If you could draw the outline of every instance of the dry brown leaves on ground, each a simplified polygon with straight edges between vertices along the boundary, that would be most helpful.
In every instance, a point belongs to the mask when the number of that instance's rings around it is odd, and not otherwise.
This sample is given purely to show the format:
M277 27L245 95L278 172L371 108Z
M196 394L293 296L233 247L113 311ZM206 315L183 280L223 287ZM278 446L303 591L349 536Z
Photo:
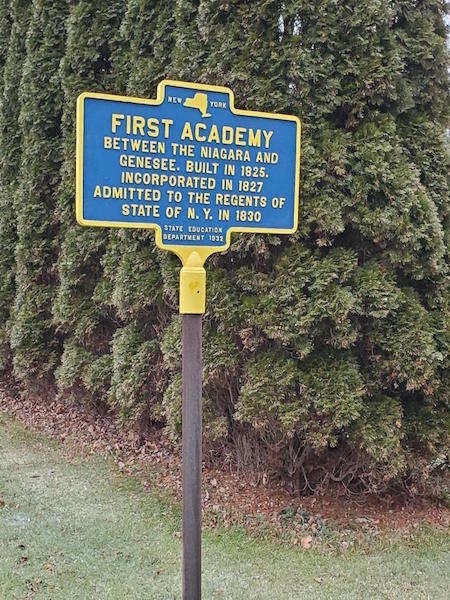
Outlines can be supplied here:
M251 528L262 523L277 526L287 524L292 527L292 542L307 550L326 522L334 523L341 528L356 524L361 530L381 531L414 527L423 522L446 528L450 526L450 511L427 498L406 499L390 496L371 496L351 497L340 495L337 502L335 493L321 496L293 497L282 487L256 485L239 474L203 468L205 523L210 526L229 526L237 521ZM22 399L9 381L0 381L0 410L14 417L27 427L64 442L67 450L75 454L96 454L113 458L123 473L139 475L145 488L162 485L178 498L181 494L180 447L172 443L161 430L154 430L141 445L137 432L120 429L112 414L100 414L83 406L70 404L56 399Z

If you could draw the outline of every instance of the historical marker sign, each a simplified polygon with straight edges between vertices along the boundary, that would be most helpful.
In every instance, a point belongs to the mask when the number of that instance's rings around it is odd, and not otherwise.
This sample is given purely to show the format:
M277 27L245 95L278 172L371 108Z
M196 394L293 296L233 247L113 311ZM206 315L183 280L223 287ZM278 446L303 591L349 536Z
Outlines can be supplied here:
M228 88L164 80L158 87L157 100L151 100L85 92L78 99L77 124L76 217L81 225L107 227L154 228L158 246L176 253L184 263L180 275L180 311L183 317L183 600L201 600L201 450L202 404L201 314L205 312L206 278L204 263L208 256L229 246L231 232L293 233L297 228L300 145L300 122L298 117L234 109L234 94Z
M78 100L77 147L77 221L83 225L118 227L151 228L156 230L156 242L161 247L174 251L182 257L186 255L185 247L203 248L202 256L228 248L232 231L277 233L292 233L297 229L300 137L300 120L293 116L247 111L235 109L232 90L226 88L164 80L158 88L158 99L152 100L91 93L83 93Z

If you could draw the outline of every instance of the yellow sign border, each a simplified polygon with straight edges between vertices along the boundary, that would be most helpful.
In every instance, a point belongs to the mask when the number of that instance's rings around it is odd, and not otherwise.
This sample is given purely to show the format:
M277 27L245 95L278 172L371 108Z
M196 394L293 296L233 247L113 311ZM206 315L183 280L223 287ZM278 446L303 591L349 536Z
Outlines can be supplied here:
M155 240L158 247L176 254L180 259L183 266L202 267L207 258L214 253L224 251L229 248L231 241L231 232L256 233L287 234L296 232L298 225L299 201L301 122L298 117L291 115L236 109L234 105L234 93L230 88L219 86L170 80L164 80L158 84L156 99L146 99L129 96L90 92L85 92L79 95L77 102L76 135L76 218L78 223L83 226L143 229L155 229ZM165 97L165 90L167 86L186 88L214 92L221 92L229 95L230 109L232 114L293 121L297 124L295 183L294 214L294 225L292 229L274 229L264 228L258 229L246 227L233 227L227 230L226 243L222 246L189 246L169 245L163 244L161 227L157 224L113 222L103 221L92 221L83 219L83 185L84 103L85 99L90 98L127 102L157 106L163 104Z

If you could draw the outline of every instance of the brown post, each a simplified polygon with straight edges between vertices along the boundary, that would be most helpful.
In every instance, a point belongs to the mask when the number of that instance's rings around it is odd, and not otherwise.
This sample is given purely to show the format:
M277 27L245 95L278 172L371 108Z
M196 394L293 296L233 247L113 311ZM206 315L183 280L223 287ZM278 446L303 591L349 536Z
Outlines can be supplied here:
M183 600L201 600L201 483L202 451L202 314L183 314L182 359L183 397L182 420L182 429L183 491Z

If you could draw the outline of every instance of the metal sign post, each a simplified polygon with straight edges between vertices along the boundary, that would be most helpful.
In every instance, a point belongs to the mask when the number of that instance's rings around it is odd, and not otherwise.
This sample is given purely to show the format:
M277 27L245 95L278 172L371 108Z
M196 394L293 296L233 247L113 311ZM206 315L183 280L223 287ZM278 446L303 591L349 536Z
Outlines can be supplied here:
M300 120L294 116L235 109L233 92L229 88L176 81L162 81L155 100L86 92L77 99L76 215L78 223L85 226L155 229L155 243L161 248L176 253L183 265L180 274L180 312L183 316L183 416L183 600L201 600L201 473L202 409L202 315L205 311L206 293L205 261L213 253L226 250L230 246L232 232L287 234L295 232L298 225L298 198L300 155Z
M182 342L183 414L182 413L183 507L182 527L183 535L183 600L199 600L201 596L201 477L202 455L202 315L185 314L182 318L183 323Z

